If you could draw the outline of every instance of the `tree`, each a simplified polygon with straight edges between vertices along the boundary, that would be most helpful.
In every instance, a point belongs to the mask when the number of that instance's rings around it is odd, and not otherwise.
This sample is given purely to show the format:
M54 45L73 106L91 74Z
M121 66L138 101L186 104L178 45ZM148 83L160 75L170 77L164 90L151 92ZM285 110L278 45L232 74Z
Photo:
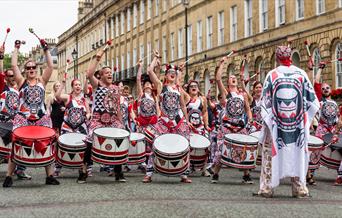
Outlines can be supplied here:
M7 69L9 69L11 68L11 56L9 54L5 54L4 57L3 63L5 71ZM25 56L23 54L19 53L18 58L18 62L19 66L22 66L26 60Z

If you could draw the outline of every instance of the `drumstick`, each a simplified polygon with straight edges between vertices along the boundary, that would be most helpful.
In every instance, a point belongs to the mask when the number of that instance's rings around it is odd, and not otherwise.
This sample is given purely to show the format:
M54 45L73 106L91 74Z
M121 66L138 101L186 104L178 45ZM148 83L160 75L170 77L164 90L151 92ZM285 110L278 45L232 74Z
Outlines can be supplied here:
M229 57L233 55L235 52L236 54L236 50L231 50L233 51L229 51L231 52L227 54L227 57Z
M307 41L304 41L304 43L306 47L307 52L309 57L311 57L311 55L308 43Z
M5 43L7 39L7 37L10 31L10 28L8 28L6 29L6 33L3 43L3 48L5 45Z
M289 47L290 49L292 42L293 41L288 41L288 43L287 47Z
M103 49L103 51L106 51L109 47L110 46L112 45L112 39L109 39L106 43L106 45Z
M65 69L64 76L64 80L66 80L68 67L70 63L70 61L71 60L67 59L66 68Z
M184 62L184 64L188 63L193 57L190 58Z
M29 28L29 32L31 33L38 38L39 42L41 40L39 36L34 32L33 28Z
M332 63L342 61L342 58L338 58L333 60L327 61L327 63Z

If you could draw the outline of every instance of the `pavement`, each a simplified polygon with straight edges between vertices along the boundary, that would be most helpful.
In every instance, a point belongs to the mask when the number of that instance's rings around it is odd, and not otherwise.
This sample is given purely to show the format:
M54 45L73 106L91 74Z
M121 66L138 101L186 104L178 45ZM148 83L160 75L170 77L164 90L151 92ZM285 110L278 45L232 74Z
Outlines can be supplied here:
M342 187L333 186L336 175L335 171L321 167L316 174L317 186L309 186L311 198L297 199L291 197L291 186L288 179L283 180L281 186L276 189L274 198L268 199L252 196L252 193L258 191L260 170L256 169L251 174L254 181L254 185L246 185L241 183L243 173L235 169L223 169L220 174L220 180L218 184L210 184L210 178L202 177L197 172L192 178L193 184L182 184L179 177L167 177L155 174L151 184L142 184L143 174L137 171L124 174L128 181L124 183L115 182L113 177L108 177L105 172L99 172L99 167L95 164L94 171L94 176L88 179L86 184L76 184L78 170L63 169L59 180L62 184L58 186L45 186L45 170L41 168L30 168L26 171L34 178L29 181L22 181L15 178L13 187L5 189L0 186L0 217L45 217L49 218L56 217L166 217L273 217L338 217L342 217ZM5 177L6 165L1 164L0 169L0 179L1 185Z

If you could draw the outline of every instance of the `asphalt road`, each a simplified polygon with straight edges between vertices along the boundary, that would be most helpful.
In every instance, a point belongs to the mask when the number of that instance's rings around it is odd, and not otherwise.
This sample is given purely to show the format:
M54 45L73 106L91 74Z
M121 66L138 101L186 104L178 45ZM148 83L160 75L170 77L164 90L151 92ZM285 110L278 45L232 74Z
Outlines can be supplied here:
M97 165L94 170L94 176L85 184L77 184L76 179L79 173L75 170L63 169L60 179L61 185L57 186L46 186L44 168L31 168L26 171L34 177L29 181L22 181L15 179L13 187L8 189L0 188L0 217L48 217L144 217L278 217L342 217L342 187L332 186L337 172L321 167L317 174L317 186L309 187L312 197L307 199L296 199L291 197L291 187L288 179L283 181L281 186L276 189L275 197L271 199L266 199L252 196L252 193L258 191L258 180L260 172L256 170L252 174L255 184L251 185L245 185L241 183L242 172L235 169L222 169L219 184L210 184L210 178L200 177L198 174L192 177L193 184L181 184L178 177L168 177L154 175L152 184L142 184L143 174L137 171L126 173L127 183L118 183L114 181L114 177L108 177L105 172L100 173ZM2 164L0 168L0 183L4 181L6 165Z

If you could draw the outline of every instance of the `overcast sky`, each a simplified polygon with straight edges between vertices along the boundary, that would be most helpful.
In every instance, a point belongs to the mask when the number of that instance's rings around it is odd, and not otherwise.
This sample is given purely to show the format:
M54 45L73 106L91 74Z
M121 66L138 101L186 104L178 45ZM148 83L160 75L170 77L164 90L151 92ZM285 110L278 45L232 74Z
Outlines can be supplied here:
M2 45L8 26L11 30L8 36L5 47L6 53L10 53L14 47L14 42L16 39L25 40L26 44L21 47L21 51L28 53L31 49L33 47L39 44L38 39L33 36L28 30L31 26L40 38L56 38L77 22L77 16L78 0L0 0L0 42Z

